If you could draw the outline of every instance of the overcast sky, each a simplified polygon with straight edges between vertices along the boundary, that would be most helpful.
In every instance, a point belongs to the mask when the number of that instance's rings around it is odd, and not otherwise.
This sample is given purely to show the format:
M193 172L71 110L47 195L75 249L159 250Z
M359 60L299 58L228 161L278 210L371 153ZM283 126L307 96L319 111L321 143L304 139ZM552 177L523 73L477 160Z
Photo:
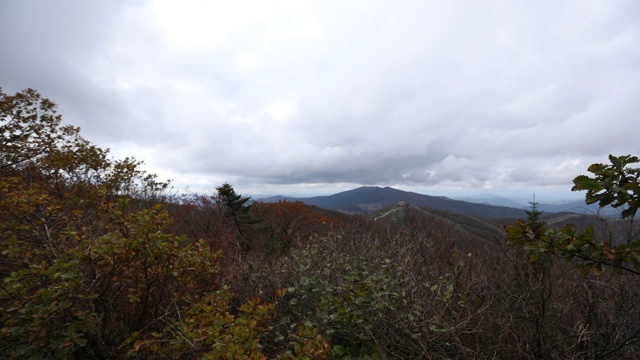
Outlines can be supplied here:
M293 1L66 1L3 0L0 4L0 85L7 94L31 87L57 103L66 122L80 127L85 138L111 150L115 157L133 156L146 162L147 170L174 180L175 188L212 189L227 180L243 194L325 195L364 185L388 186L433 195L481 193L504 195L537 193L547 197L570 196L571 180L594 162L606 162L608 154L640 154L640 0L511 1Z

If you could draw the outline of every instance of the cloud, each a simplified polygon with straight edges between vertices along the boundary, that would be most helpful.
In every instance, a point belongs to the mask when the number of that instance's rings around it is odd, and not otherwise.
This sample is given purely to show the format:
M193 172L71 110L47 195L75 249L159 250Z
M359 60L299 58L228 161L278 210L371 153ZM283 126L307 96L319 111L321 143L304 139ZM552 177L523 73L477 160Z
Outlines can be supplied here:
M153 1L94 3L66 0L62 5L30 1L3 3L0 18L0 40L7 55L0 59L0 78L5 92L33 86L58 103L67 121L82 126L84 135L118 154L143 156L151 170L173 178L181 185L211 184L224 179L256 189L317 189L361 184L424 188L488 188L555 187L568 189L567 183L591 163L606 161L607 154L637 153L640 71L640 5L634 1L572 1L524 3L506 1L442 2L325 1L271 2L241 1L226 3L197 1Z

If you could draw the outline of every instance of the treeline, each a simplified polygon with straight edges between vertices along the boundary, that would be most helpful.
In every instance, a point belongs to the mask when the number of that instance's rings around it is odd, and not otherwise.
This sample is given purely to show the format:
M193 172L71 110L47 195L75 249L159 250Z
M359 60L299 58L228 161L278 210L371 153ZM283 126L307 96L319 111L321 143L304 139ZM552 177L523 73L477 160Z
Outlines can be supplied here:
M534 207L523 219L486 242L441 216L409 209L402 216L379 220L336 213L295 202L253 203L228 184L221 184L213 195L173 194L168 184L141 170L141 163L133 159L116 160L80 136L78 127L62 126L54 104L32 89L10 95L0 92L0 277L0 355L4 358L183 358L236 359L415 358L512 358L531 359L560 358L636 358L640 352L640 277L634 272L637 234L631 224L625 241L613 243L570 227L548 230ZM633 158L624 158L619 170L625 172ZM595 186L582 178L584 186Z

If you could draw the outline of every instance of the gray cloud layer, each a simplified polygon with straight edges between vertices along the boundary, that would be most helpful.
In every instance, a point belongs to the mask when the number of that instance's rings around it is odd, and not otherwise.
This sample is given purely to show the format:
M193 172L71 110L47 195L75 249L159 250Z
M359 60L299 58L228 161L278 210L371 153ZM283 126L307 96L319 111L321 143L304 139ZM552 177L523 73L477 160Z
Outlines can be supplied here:
M255 192L322 188L368 184L395 185L409 189L486 188L569 189L571 180L591 163L605 161L608 154L638 153L640 78L640 1L545 1L528 3L508 1L445 1L267 2L222 2L118 1L108 2L64 1L56 3L32 0L0 4L0 85L8 92L32 86L58 103L68 122L81 126L86 137L120 155L133 155L146 160L152 170L192 186L213 186L227 179Z

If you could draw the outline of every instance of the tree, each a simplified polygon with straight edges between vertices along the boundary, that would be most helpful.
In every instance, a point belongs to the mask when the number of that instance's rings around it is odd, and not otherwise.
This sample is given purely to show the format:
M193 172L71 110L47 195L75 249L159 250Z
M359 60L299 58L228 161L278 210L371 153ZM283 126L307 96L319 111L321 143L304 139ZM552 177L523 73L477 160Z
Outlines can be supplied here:
M235 189L230 184L225 182L220 186L216 188L217 192L217 196L216 198L219 205L221 205L225 212L225 215L232 220L241 237L245 237L246 233L245 229L247 225L254 224L255 222L252 218L249 212L252 205L247 205L251 197L245 197L240 194L236 193Z
M574 225L568 225L560 229L547 229L538 236L534 236L535 229L532 224L520 220L506 229L512 244L523 244L531 250L530 261L536 261L555 254L569 261L575 260L578 267L602 272L604 268L611 268L618 272L626 271L640 276L640 239L637 239L638 232L633 232L625 239L618 238L611 230L608 238L598 237L593 227L587 227L581 232ZM593 176L583 175L577 176L573 181L572 191L587 191L586 204L598 203L600 207L610 205L616 208L621 208L621 221L626 221L633 227L633 219L640 205L640 169L629 166L640 161L639 157L628 155L618 157L609 155L610 165L598 163L592 165L587 169Z
M54 103L42 97L34 89L28 89L13 95L9 95L0 90L0 135L0 169L5 170L11 167L17 167L44 155L51 150L53 145L65 139L70 138L77 134L78 129L70 126L60 126L61 118L56 112Z
M539 203L535 201L535 195L533 201L528 203L532 206L530 210L524 210L527 215L527 220L529 225L532 229L534 236L541 236L544 232L545 223L540 218L542 212L538 210L537 205L538 207Z
M517 313L530 316L527 320L534 334L533 340L529 346L536 358L549 358L550 354L544 340L549 330L550 314L553 293L557 281L551 276L552 258L544 253L538 252L536 248L531 248L528 244L537 242L544 241L547 231L545 222L540 219L542 212L538 210L534 195L530 210L525 210L527 217L526 221L522 220L518 224L527 229L526 236L515 236L510 238L509 244L513 246L524 244L530 259L535 260L516 271L516 283L522 286L523 294L515 306L521 307ZM513 264L522 265L520 261Z

